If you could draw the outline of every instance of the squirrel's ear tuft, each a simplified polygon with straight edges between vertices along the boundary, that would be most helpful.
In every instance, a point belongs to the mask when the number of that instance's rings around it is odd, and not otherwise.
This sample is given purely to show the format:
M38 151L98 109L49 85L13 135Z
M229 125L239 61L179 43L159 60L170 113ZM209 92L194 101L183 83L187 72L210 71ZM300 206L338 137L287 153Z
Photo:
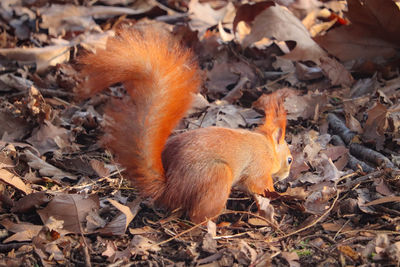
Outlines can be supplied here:
M286 123L286 112L284 108L284 103L283 105L284 100L283 96L282 96L276 92L268 95L264 94L257 100L253 106L254 107L263 109L265 113L265 120L264 124L259 126L257 129L262 132L266 133L268 135L273 136L274 140L278 143L284 140L285 135Z

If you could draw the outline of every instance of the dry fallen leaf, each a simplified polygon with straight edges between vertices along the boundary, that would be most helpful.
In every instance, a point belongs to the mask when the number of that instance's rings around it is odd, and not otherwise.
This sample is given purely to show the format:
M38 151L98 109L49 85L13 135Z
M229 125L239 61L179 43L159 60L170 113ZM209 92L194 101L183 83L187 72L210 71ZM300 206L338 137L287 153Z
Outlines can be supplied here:
M373 59L376 57L390 57L396 54L396 50L400 44L400 10L393 0L371 0L367 1L355 0L348 0L348 11L347 15L351 21L350 25L333 29L323 36L319 36L314 39L331 54L343 61L366 59Z
M64 221L64 227L63 229L71 233L87 233L85 225L86 221L86 217L90 211L99 210L99 201L98 196L94 195L87 196L76 194L61 194L55 196L45 208L37 211L39 214L43 222L47 222L50 217L54 217L55 219Z
M353 230L353 229L350 225L346 224L343 223L345 222L340 220L330 223L325 223L321 224L322 228L326 231L331 232L335 232L335 233L339 231L344 232Z
M300 267L299 258L298 254L295 252L282 252L282 256L288 263L290 267Z
M362 25L369 29L375 33L380 37L388 40L396 44L400 45L400 9L396 2L391 0L370 0L366 1L356 0L348 0L348 10L347 15L352 23L358 25Z
M210 233L206 233L208 234L204 235L204 239L203 237L201 248L205 251L209 253L215 253L219 250L217 250L218 246L217 242L214 238L214 236Z
M30 211L50 201L49 197L47 196L46 192L42 191L40 192L35 192L23 197L16 202L14 206L11 210L12 212L21 213L25 213Z
M140 14L151 9L151 7L146 8L146 10L127 8L122 7L102 6L97 5L95 6L82 6L66 4L64 5L53 4L39 9L39 13L42 18L40 25L41 28L49 30L49 34L53 36L63 36L70 31L82 31L82 32L90 30L101 32L101 28L95 22L93 18L106 18L126 14L133 15Z
M132 202L126 204L128 205L123 205L112 199L108 199L112 205L122 212L117 216L109 223L102 229L99 230L101 233L109 235L124 235L129 224L134 218L140 210L140 204L143 200L141 198L137 198Z
M12 168L16 167L17 162L16 157L17 159L17 153L14 146L11 144L9 144L4 147L0 145L0 150L1 148L0 155L0 169L7 168Z
M354 260L358 260L360 256L360 254L354 250L349 246L338 246L338 250L347 256L353 259Z
M224 17L228 9L232 8L232 3L227 4L226 6L217 10L211 7L210 3L205 2L201 2L197 0L191 0L189 3L189 11L191 20L190 20L189 24L192 30L198 30L202 34L209 28L218 24Z
M49 121L44 121L44 124L34 130L31 136L26 140L37 149L38 149L42 156L47 152L53 152L59 149L63 148L69 144L69 131L62 127L58 127L54 125Z
M317 153L313 159L310 159L309 163L315 170L313 173L309 172L299 177L298 180L304 183L308 182L312 184L316 184L320 183L324 181L336 181L340 177L341 173L336 167L331 160L326 154L322 153Z
M307 212L314 214L321 214L327 210L330 206L329 200L335 195L336 191L336 189L332 183L326 182L322 182L320 183L309 187L310 194L307 198L304 204L304 206Z
M395 195L394 191L389 187L389 185L385 179L384 179L379 178L375 179L376 188L375 188L377 192L384 196L391 196Z
M358 134L362 134L363 132L363 130L361 124L353 115L346 113L345 115L346 121L346 125L349 129L349 130Z
M373 59L378 56L387 57L395 56L395 46L381 39L378 39L374 36L370 36L370 33L366 30L359 27L343 26L336 29L323 36L319 36L315 37L316 42L328 51L332 55L338 58L342 61L348 61L356 59Z
M212 237L216 237L216 227L217 227L215 223L216 222L214 222L211 220L210 219L207 223L207 233L209 233Z
M76 176L69 173L63 171L49 164L37 156L33 154L30 150L26 149L24 152L28 160L28 165L33 168L38 170L41 175L51 177L56 180L61 181L61 179L66 178L66 177L73 180L76 180L77 178Z
M363 152L355 154L354 143L367 144L351 131L372 133L370 149L377 131L383 141L384 162L400 166L400 102L398 59L381 57L400 48L395 45L398 29L397 0L391 2L392 10L387 10L386 0L331 1L311 0L285 0L229 3L225 1L146 1L122 0L74 1L0 0L1 23L7 28L0 33L0 48L9 48L7 57L0 55L0 91L2 99L0 110L0 168L22 177L27 186L39 191L28 195L0 180L1 216L19 224L37 219L37 210L44 209L49 217L37 235L31 232L29 223L14 233L6 226L1 232L8 243L0 247L5 257L0 257L0 266L97 264L103 258L107 264L159 265L164 264L203 266L285 265L289 266L396 265L400 257L400 244L397 236L399 203L396 198L381 198L385 196L399 196L398 172L390 168L374 171L371 167L342 178L336 191L335 184L342 171L348 173L354 158L363 158ZM79 64L75 64L76 57L105 47L108 36L112 36L122 27L135 27L144 24L157 24L168 30L195 54L205 82L199 91L194 107L174 132L178 134L187 129L216 125L235 128L253 128L263 122L262 108L254 106L254 101L260 94L274 92L284 96L289 118L286 137L294 160L289 178L276 184L281 189L289 188L284 194L266 194L269 198L258 201L260 216L227 213L221 216L223 228L215 228L214 222L196 227L174 215L160 221L158 212L147 208L136 215L142 203L128 203L138 194L120 183L124 166L117 166L110 152L99 148L106 106L111 98L126 97L124 88L118 84L89 100L81 102L73 99L75 89L81 80ZM378 55L377 60L361 62L340 62L338 57L323 57L320 65L307 61L294 61L289 57L318 60L308 34L290 12L303 21L312 34L328 33L354 26L364 29L353 33L381 33L377 35L345 36L349 39L333 40L338 44L366 45L364 50L338 50L344 55ZM56 65L37 73L35 67L39 60L29 47L42 47L41 54L52 46L68 49L72 61ZM103 198L100 211L97 202L85 199L49 204L49 200L62 192L73 194L86 192L104 197L113 194L116 208ZM235 190L229 200L228 209L247 210L255 203ZM346 119L347 128L342 127L345 144L329 119L332 113ZM237 41L252 35L252 30L261 32L261 40L244 47ZM85 236L62 230L65 223L74 225L79 231L92 234ZM48 51L49 58L40 58L44 66L52 65L51 57L64 58L55 51ZM373 110L376 102L385 106L385 124L381 127L381 112ZM280 227L275 229L261 216L277 220ZM350 26L343 26L341 19L352 19ZM389 44L390 50L382 49L383 42ZM8 57L17 51L17 61ZM274 29L267 34L263 28ZM347 245L354 251L342 249ZM125 231L129 222L132 229ZM357 259L352 251L362 256ZM363 3L354 9L354 3ZM200 30L193 31L188 24ZM279 57L285 52L288 58ZM282 238L287 232L290 238Z
M285 98L284 104L285 108L288 112L287 116L288 120L296 120L300 118L309 119L313 118L320 112L324 109L326 104L328 103L328 99L325 94L317 92L308 92L308 94L300 96L296 91L292 90L288 90L288 94Z
M399 262L400 260L400 242L395 242L394 244L390 245L390 246L387 250L387 256L388 254L390 258L397 262Z
M147 255L148 251L155 252L160 251L161 249L158 245L154 244L155 243L151 240L140 235L135 235L131 241L130 246L130 252L134 255Z
M43 227L43 226L38 225L34 225L30 223L23 222L19 223L15 223L11 221L8 219L3 219L0 223L4 227L9 231L14 233L16 234L12 235L3 241L3 243L15 242L15 241L19 242L26 241L31 241L33 237L35 237L40 231Z
M250 246L243 240L240 240L239 246L240 250L240 251L244 256L250 260L250 263L254 263L257 259L257 255L258 257L256 250L254 249Z
M321 68L327 76L331 81L332 85L339 85L349 87L354 83L354 80L352 76L348 70L340 63L335 59L334 58L326 57L322 57L321 60Z
M23 136L25 136L27 131L28 131L30 125L23 119L18 117L3 109L0 109L0 139L3 141L13 142L14 141L21 140Z
M238 74L234 73L231 69L231 64L225 63L216 63L212 70L208 72L207 71L207 75L208 81L206 81L206 85L208 89L208 91L212 94L218 95L219 94L225 94L228 92L227 87L230 85L236 84L238 81L240 77Z
M290 187L283 193L280 194L283 196L289 196L293 198L301 200L305 200L311 192L310 191L306 191L305 188L301 187L293 187L295 188Z
M5 169L0 169L0 179L10 185L20 190L26 194L30 194L32 191L32 189L25 184L23 180L16 175L12 173Z
M364 205L367 203L372 202L372 199L370 190L366 188L357 188L356 191L358 195L357 200L358 208L363 212L367 214L374 215L378 214L377 213L373 207Z
M105 166L107 165L103 162L93 159L90 161L90 165L99 177L108 177L110 174L110 169Z
M368 118L365 124L364 129L364 133L362 137L365 142L367 143L371 142L375 143L378 150L382 150L385 140L385 133L388 126L388 122L387 118L388 112L387 107L379 103L377 103L373 108L368 111Z
M101 255L107 257L107 259L109 262L113 262L117 259L115 257L116 255L116 251L117 253L118 249L114 242L112 241L107 241L106 244L106 248L102 253Z
M261 216L267 219L267 221L277 226L278 224L274 217L275 213L274 208L270 203L270 199L266 198L263 197L259 195L255 195L254 197L257 203L257 208L258 206L260 216Z
M255 17L251 31L251 33L243 39L242 46L247 47L264 38L273 38L279 41L295 41L295 47L287 54L282 57L289 59L299 61L305 61L309 60L319 64L320 62L320 58L326 56L326 54L319 46L319 45L312 40L308 31L301 22L289 11L285 8L276 4L275 5L267 8Z
M204 127L216 126L232 128L244 127L247 123L244 118L243 114L241 113L246 111L237 106L231 105L227 105L224 103L219 103L215 104L212 104L205 115L205 116L200 118L196 121L192 121L193 124L197 129L199 126Z
M81 36L79 36L79 40L77 40L82 47L89 51L94 53L95 52L99 49L104 49L106 48L106 44L109 37L113 37L116 33L113 31L105 31L107 32L99 33L85 33Z
M36 64L36 68L39 73L44 71L50 66L54 66L60 63L67 62L70 58L70 45L55 45L43 47L23 48L6 48L0 49L0 55L4 56L8 60L14 60L18 62L23 65L29 65Z

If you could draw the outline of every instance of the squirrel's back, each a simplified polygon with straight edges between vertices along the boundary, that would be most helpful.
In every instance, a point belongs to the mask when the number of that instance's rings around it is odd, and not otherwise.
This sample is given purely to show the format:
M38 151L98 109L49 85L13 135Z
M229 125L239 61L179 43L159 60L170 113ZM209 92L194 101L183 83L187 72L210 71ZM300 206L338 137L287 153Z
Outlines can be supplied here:
M158 200L161 205L176 208L178 203L184 210L191 211L190 217L196 219L196 215L204 219L203 214L216 214L213 210L217 205L219 212L226 203L220 199L226 199L229 195L232 186L235 186L243 191L262 194L266 190L273 191L273 183L269 176L272 166L277 164L275 156L272 152L274 148L274 144L262 134L241 129L231 129L219 127L209 127L193 130L171 137L168 141L163 152L162 157L167 179L167 187ZM251 183L249 179L257 181L262 185L259 189L249 186Z

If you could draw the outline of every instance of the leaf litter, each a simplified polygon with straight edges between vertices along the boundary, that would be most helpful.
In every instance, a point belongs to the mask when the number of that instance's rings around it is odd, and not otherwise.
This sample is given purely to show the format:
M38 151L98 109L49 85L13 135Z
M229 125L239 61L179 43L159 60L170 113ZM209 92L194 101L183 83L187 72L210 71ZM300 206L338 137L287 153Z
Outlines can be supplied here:
M197 0L141 3L133 1L72 2L7 0L0 3L0 98L0 168L1 230L0 265L104 265L119 266L129 263L134 265L277 266L399 265L400 260L400 180L400 112L399 41L400 3L394 0L300 1L267 1L246 3ZM79 67L74 63L77 55L104 47L107 37L115 35L115 29L125 24L133 26L137 24L157 24L169 30L194 50L203 71L204 85L193 106L176 131L216 125L234 128L252 128L262 122L262 94L278 90L285 98L285 107L288 112L287 137L294 160L289 178L274 185L279 192L265 196L249 196L233 189L225 212L213 223L194 225L176 213L169 214L154 208L149 200L138 198L137 191L123 179L124 170L99 143L102 132L104 108L112 96L121 97L122 93L118 86L85 102L74 99L74 90L79 82Z

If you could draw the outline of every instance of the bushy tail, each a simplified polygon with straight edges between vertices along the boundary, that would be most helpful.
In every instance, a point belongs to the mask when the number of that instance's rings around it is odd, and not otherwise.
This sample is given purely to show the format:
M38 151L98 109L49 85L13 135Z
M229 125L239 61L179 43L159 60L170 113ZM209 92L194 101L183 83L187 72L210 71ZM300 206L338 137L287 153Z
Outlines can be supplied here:
M146 196L156 197L165 184L164 170L161 159L161 154L168 137L190 106L193 93L197 91L200 83L197 65L190 51L182 47L170 35L153 28L149 27L140 30L121 30L117 36L109 39L105 50L101 50L94 54L89 54L80 58L79 62L84 65L82 75L86 78L79 95L88 97L115 83L123 83L132 100L121 102L109 107L106 113L108 117L106 145L116 154L118 162L127 168L127 173L141 192Z

